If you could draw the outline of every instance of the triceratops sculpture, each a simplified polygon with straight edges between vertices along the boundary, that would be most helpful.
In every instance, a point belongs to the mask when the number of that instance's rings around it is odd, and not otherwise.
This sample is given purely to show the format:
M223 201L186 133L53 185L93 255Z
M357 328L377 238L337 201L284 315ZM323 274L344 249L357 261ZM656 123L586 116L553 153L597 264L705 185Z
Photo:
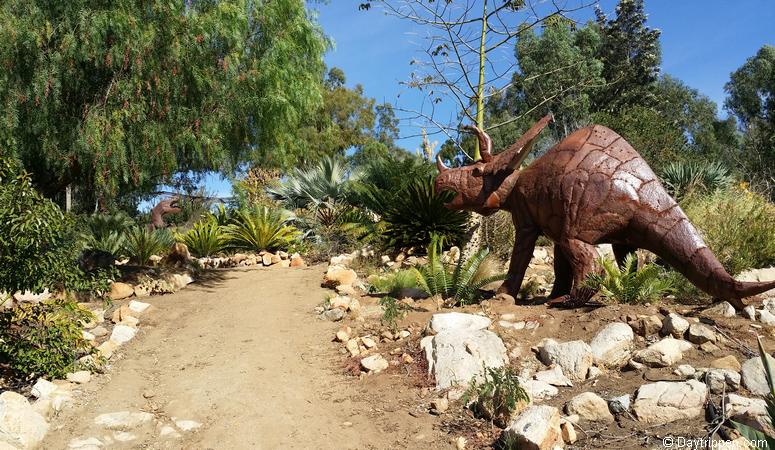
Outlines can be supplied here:
M542 234L554 241L554 260L555 282L550 297L553 302L573 306L585 303L596 293L583 285L588 274L598 271L596 244L611 243L617 261L621 264L627 254L641 248L651 251L684 275L700 289L717 298L728 300L737 308L745 307L741 299L775 288L775 282L739 282L728 274L673 198L669 195L647 163L621 136L604 126L593 125L574 132L524 169L519 170L535 139L552 118L546 115L505 152L492 156L490 136L476 127L465 127L478 137L482 159L470 165L454 169L448 168L437 158L439 173L435 183L437 192L452 190L457 194L447 207L468 210L488 215L500 209L511 211L516 231L516 237L507 278L499 290L514 296L518 293L538 237Z

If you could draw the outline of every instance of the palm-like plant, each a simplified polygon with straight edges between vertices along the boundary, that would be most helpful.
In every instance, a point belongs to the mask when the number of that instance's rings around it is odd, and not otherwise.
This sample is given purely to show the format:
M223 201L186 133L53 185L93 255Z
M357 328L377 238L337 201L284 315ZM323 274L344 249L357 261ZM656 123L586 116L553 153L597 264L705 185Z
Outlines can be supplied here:
M122 212L108 214L95 214L88 218L86 223L90 232L85 237L85 243L87 248L106 252L118 257L124 248L126 240L126 231L135 224L129 216Z
M332 157L325 157L317 164L305 169L296 169L277 186L267 188L267 192L271 198L282 203L287 209L294 209L316 207L324 203L343 200L346 196L348 189L348 172L344 163L339 159Z
M496 273L496 263L489 257L489 249L482 249L467 259L461 257L456 265L452 267L444 263L441 257L444 239L442 236L434 234L431 238L431 243L428 248L428 264L412 269L415 273L418 287L430 296L439 295L454 305L463 305L475 303L481 298L480 290L485 286L496 281L504 280L507 275Z
M134 263L141 265L146 265L152 255L159 255L168 251L175 241L174 237L170 231L166 229L160 229L150 230L149 228L141 226L134 226L127 231L126 236L126 241L124 245L124 250Z
M192 228L185 233L178 235L178 240L186 245L189 250L197 257L208 257L221 251L227 246L227 241L222 228L215 219L207 219L202 221L195 223Z
M230 246L238 248L256 251L281 249L286 248L298 239L300 234L296 228L288 224L289 216L282 212L264 207L260 207L252 209L235 211L232 223L226 226L226 235Z
M590 274L585 284L589 288L599 291L602 297L621 303L643 303L659 299L673 290L673 283L669 277L663 277L663 271L659 266L652 264L646 264L641 269L637 269L637 259L634 254L629 254L626 258L622 267L610 259L601 259L601 265L603 269L603 274Z
M770 391L765 398L766 406L770 425L775 424L775 372L771 364L770 359L763 346L760 336L757 336L759 350L767 381ZM737 431L750 442L757 442L757 448L775 449L775 437L769 436L763 432L753 428L748 425L732 421L732 424Z
M693 161L679 161L670 164L665 167L661 173L661 177L671 195L677 198L681 198L693 192L698 191L704 193L712 193L718 190L724 189L730 186L733 180L728 168L719 162L708 163Z

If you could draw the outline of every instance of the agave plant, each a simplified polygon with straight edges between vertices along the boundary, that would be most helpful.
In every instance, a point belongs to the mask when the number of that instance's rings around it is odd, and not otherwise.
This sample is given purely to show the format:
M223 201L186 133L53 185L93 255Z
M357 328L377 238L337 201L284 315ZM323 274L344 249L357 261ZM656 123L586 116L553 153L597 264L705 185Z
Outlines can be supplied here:
M643 303L656 300L673 291L673 283L671 279L663 276L662 268L654 264L647 264L637 270L637 259L634 254L630 254L626 257L622 268L613 260L603 258L601 262L603 274L590 274L585 284L589 288L599 291L601 296L620 303Z
M775 424L775 373L771 363L771 359L764 349L760 336L757 336L758 345L763 368L764 366L766 378L770 391L765 398L767 412L770 425ZM750 442L755 442L757 448L775 449L775 437L766 434L748 425L732 421L732 424L737 431Z
M481 298L480 290L485 286L496 281L503 280L508 276L502 273L497 274L497 263L490 258L488 249L482 249L467 259L461 257L456 265L452 267L444 263L441 257L444 239L442 236L434 234L431 238L431 243L428 248L428 264L413 269L417 279L417 286L430 296L439 295L454 305L463 305L475 303Z
M235 211L232 223L226 226L226 235L230 246L238 248L256 251L286 248L298 239L300 233L296 228L288 224L289 215L276 210L271 210L267 207L260 207L252 209Z
M665 184L668 191L676 198L681 198L692 192L699 191L705 193L712 193L718 190L724 189L730 186L733 180L728 168L718 162L707 163L694 161L679 161L670 164L663 169L661 177Z
M215 219L207 219L202 221L195 223L192 228L185 233L178 235L178 240L186 245L191 253L198 257L208 257L221 251L227 246L227 241L222 228Z
M175 241L174 237L170 231L166 229L158 229L152 230L146 227L140 226L134 226L127 231L126 236L126 241L124 245L124 251L131 259L135 263L141 265L146 265L152 255L159 255L168 251Z
M293 209L316 207L321 204L326 202L343 200L346 196L347 190L348 173L345 164L339 159L332 157L325 157L318 164L305 169L296 169L277 186L267 188L267 192L271 198L282 203L286 208Z

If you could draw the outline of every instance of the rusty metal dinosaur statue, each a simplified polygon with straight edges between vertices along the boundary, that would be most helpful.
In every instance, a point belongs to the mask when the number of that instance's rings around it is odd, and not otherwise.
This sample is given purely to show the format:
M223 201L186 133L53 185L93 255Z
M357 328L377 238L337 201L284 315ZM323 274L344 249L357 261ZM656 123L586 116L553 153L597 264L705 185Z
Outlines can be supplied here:
M178 213L182 210L179 205L180 198L177 196L173 196L173 197L159 201L152 209L150 215L151 221L148 227L151 230L165 228L166 224L164 220L164 215Z
M545 116L507 150L493 156L489 135L475 127L464 127L478 137L482 159L470 165L454 169L448 168L437 158L439 174L435 182L436 192L453 191L458 193L447 206L453 209L471 210L487 216L499 210L511 211L516 231L516 237L507 278L499 290L514 296L518 293L538 237L542 234L554 241L554 260L555 282L550 297L556 303L572 306L585 304L596 292L583 286L588 274L599 271L595 244L612 243L615 257L620 264L628 254L640 248L649 250L680 272L696 286L714 297L730 301L737 308L745 307L742 299L775 288L775 282L740 282L729 275L676 202L667 192L644 159L617 133L601 125L592 125L574 132L524 169L519 170L534 141L553 117Z

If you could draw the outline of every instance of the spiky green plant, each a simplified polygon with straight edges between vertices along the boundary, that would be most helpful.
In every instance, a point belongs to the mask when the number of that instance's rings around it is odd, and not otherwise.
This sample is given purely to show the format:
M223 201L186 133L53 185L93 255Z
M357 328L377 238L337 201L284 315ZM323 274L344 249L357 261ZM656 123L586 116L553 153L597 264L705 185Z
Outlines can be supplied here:
M191 229L184 233L178 235L177 239L186 245L191 253L198 257L208 257L221 251L227 246L227 240L224 234L223 229L214 219L205 219L205 220L195 223Z
M497 263L490 258L488 249L481 249L468 259L461 257L456 265L452 267L444 263L441 258L444 240L443 236L433 234L428 249L428 263L412 269L415 273L418 287L430 296L440 295L455 305L462 305L476 303L481 297L481 289L488 284L505 279L507 275L502 273L497 273Z
M85 236L85 247L94 250L104 251L110 253L116 257L120 256L126 241L126 231L134 225L134 221L125 213L121 212L109 213L94 214L85 221L89 231Z
M168 251L175 241L174 237L170 231L166 229L160 229L152 230L143 226L134 226L127 231L124 247L124 252L135 263L141 265L146 265L152 255L162 255Z
M492 421L501 427L505 427L512 415L521 404L526 404L530 402L529 396L520 383L516 370L510 367L485 367L483 373L482 380L478 381L476 377L472 378L461 400L478 416Z
M288 224L289 215L281 211L268 209L270 208L264 206L256 208L236 211L233 215L233 223L226 226L226 235L230 246L237 248L255 251L285 249L297 240L300 234L296 228Z
M397 270L398 271L381 274L375 274L368 277L369 289L370 293L378 293L396 296L403 289L416 288L418 283L415 270L409 269Z
M677 161L670 164L662 170L661 177L664 182L667 189L675 198L681 198L688 194L696 192L705 193L712 193L718 190L725 189L731 185L733 179L728 168L719 162Z
M347 168L343 161L334 157L327 157L322 159L316 164L304 169L296 169L281 181L279 185L267 188L268 195L273 199L282 203L288 209L308 208L329 201L339 201L345 199L348 189L348 173Z
M389 296L385 296L378 302L383 309L383 314L381 319L381 323L394 331L398 329L397 321L404 316L404 311L395 298Z
M586 287L599 291L601 296L619 303L643 303L657 300L672 291L673 287L672 281L663 274L663 270L659 266L652 264L646 264L641 269L637 269L637 257L633 254L629 254L626 258L622 268L613 260L604 258L599 261L603 269L603 273L590 274L585 283Z
M759 350L767 381L770 391L765 398L768 420L771 427L775 423L775 372L764 348L760 336L757 336ZM732 421L732 424L737 431L748 440L756 443L756 448L775 449L775 437L766 434L748 425Z

